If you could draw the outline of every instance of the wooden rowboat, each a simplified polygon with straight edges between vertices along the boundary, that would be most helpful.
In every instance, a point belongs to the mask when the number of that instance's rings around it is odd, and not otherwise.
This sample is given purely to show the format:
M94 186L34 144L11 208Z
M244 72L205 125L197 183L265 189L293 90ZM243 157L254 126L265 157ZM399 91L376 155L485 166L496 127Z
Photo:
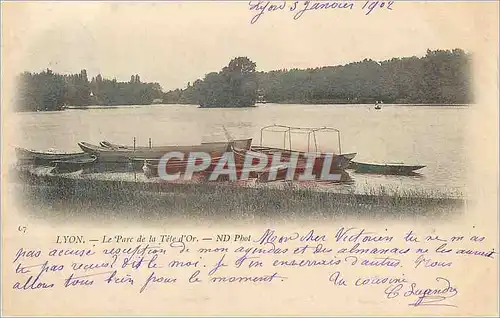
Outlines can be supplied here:
M202 158L190 159L189 157L186 159L180 160L177 158L170 158L166 163L165 168L165 172L169 174L174 173L179 173L183 174L186 170L188 164L198 165L202 163ZM145 168L147 168L150 174L158 176L158 169L161 159L134 158L130 158L133 167L135 171L140 169L144 171ZM206 169L214 168L222 157L222 153L210 153L210 166Z
M356 155L356 153L342 153L341 140L341 135L340 130L330 127L295 127L284 125L278 125L277 124L266 126L261 128L260 146L251 146L252 151L262 152L268 154L279 152L284 157L288 156L289 158L292 153L297 154L301 157L305 157L307 153L313 153L322 160L326 157L327 153L332 153L334 158L334 165L335 169L346 169L351 161ZM334 151L320 151L318 141L319 135L326 134L324 133L336 135L337 139L338 149ZM268 132L275 132L283 135L283 148L268 147L264 146L263 139L264 133ZM297 135L307 136L307 151L299 151L294 148L292 141L292 136ZM332 139L327 144L333 145ZM332 149L330 145L327 149Z
M159 163L156 161L152 161L144 160L141 168L144 172L147 177L159 177ZM169 174L178 174L182 175L186 172L187 161L182 162L174 163L168 162L165 168L165 172ZM201 174L210 177L210 175L214 170L217 165L220 158L212 158L210 165L205 169L197 174ZM241 174L243 170L243 164L237 164L233 165L225 165L225 169L233 168L236 172L237 178L240 178ZM254 178L258 176L252 172L251 172L249 177ZM219 180L224 178L218 178ZM199 164L198 162L195 164Z
M245 149L249 149L252 142L252 137L247 139L235 140L234 141L212 142L201 143L200 145L192 146L157 146L151 147L139 146L133 147L135 146L117 144L106 141L101 141L100 146L104 148L114 149L121 150L143 150L168 152L172 151L176 151L175 149L179 147L183 148L186 147L196 147L200 146L204 149L210 150L207 152L219 151L221 146L227 150L230 143L234 145L235 147Z
M173 146L151 147L153 148L143 147L134 149L127 146L117 147L112 148L99 146L84 142L77 143L81 149L85 152L96 156L99 162L114 162L129 163L131 158L140 158L149 160L160 159L168 152L180 152L186 156L192 152L219 153L230 151L231 142L204 143L198 145L188 146ZM251 139L244 140L248 148L250 147Z
M293 179L298 180L300 175L304 174L308 168L308 159L304 152L281 152L281 160L283 164L277 167L272 167L273 153L269 152L269 153L250 150L238 149L233 147L233 151L236 164L243 164L248 157L252 158L252 164L257 164L256 159L258 161L260 158L267 157L267 163L262 173L258 173L260 180L266 179L273 171L277 174L277 180L284 180L286 177L287 169L282 167L291 159L292 154L298 156ZM346 179L342 177L344 171L343 166L345 166L340 156L333 154L328 154L332 156L332 161L328 171L331 174L335 174L341 177L337 180L330 180L342 182ZM323 166L327 161L324 160L327 158L326 154L319 154L314 160L311 173L316 180L320 180L323 172Z
M282 157L290 157L293 152L301 157L306 157L307 152L292 150L278 148L270 147L257 146L253 146L249 149L256 152L261 152L266 154L281 153ZM334 154L336 168L341 169L347 169L350 164L351 160L358 154L356 153L347 153L345 154ZM326 155L319 153L314 153L321 157Z
M373 163L368 163L352 162L349 166L350 169L354 169L358 173L369 173L373 174L396 175L410 175L416 171L426 167L425 165L407 165L400 163L377 164Z
M53 161L58 160L68 160L85 158L89 158L89 155L84 152L72 153L59 152L55 152L45 151L46 152L31 150L27 149L18 147L19 148L15 148L16 156L19 162L32 162L36 164L49 164Z
M90 156L90 157L70 159L66 160L57 160L52 162L52 165L55 166L54 172L59 173L75 172L92 166L96 162L97 158L94 156Z

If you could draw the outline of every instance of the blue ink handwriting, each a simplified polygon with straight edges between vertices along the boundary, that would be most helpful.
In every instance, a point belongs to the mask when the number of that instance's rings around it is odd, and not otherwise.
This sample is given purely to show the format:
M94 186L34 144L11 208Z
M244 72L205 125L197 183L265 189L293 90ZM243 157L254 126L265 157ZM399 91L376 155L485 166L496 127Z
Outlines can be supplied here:
M393 6L395 1L389 1L367 0L359 2L354 0L346 0L342 1L248 1L248 8L252 15L250 20L250 24L255 24L261 19L264 14L276 12L287 12L292 13L293 20L298 20L303 17L306 12L317 11L333 11L333 10L341 12L352 11L356 8L363 12L365 16L371 15L375 11L382 10L389 11L393 11Z

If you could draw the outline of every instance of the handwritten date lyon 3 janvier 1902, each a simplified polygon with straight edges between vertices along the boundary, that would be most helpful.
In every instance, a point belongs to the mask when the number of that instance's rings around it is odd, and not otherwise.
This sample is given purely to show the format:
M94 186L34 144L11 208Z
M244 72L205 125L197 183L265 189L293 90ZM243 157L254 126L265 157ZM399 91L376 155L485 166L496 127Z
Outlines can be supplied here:
M349 0L351 1L249 1L249 10L254 13L254 14L249 23L254 24L266 13L270 13L280 11L287 11L293 13L293 19L296 20L300 19L306 12L313 11L329 11L333 10L340 11L349 11L359 7L363 11L365 15L370 15L373 11L382 9L389 10L393 10L394 1L383 1L373 0L355 1Z

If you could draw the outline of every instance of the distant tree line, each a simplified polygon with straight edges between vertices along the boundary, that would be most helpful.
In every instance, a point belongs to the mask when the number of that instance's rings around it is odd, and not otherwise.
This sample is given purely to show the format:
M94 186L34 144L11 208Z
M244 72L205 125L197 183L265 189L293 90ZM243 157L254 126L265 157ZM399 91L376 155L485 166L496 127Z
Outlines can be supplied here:
M155 99L167 104L195 104L204 107L245 107L252 106L259 100L275 103L310 103L314 104L373 103L380 100L385 103L422 104L464 104L473 103L471 66L472 62L471 55L460 49L428 51L424 57L415 57L394 58L380 62L369 59L344 65L302 69L278 70L266 72L256 72L256 64L247 57L236 57L220 71L207 74L204 78L188 84L186 88L173 90L164 93L159 83L143 83L138 75L132 75L129 82L119 82L115 79L105 79L100 74L89 80L85 69L78 74L64 75L55 73L48 69L39 73L26 72L20 75L19 80L17 107L19 111L59 110L67 106L110 105L144 105L153 103Z
M369 59L344 65L304 69L279 70L267 72L255 72L255 64L247 58L234 59L222 72L207 74L203 80L198 80L184 89L178 89L167 92L163 95L163 103L190 104L197 104L208 107L215 105L229 107L248 106L259 96L268 102L277 103L311 103L315 104L372 103L379 101L386 103L439 104L465 104L473 102L471 71L471 56L460 49L430 51L422 58L414 57L394 58L380 62ZM237 68L234 74L234 66L242 63L252 66L246 71L241 71ZM241 78L245 78L242 83Z
M141 83L139 75L132 75L130 82L119 82L115 79L104 79L100 74L93 78L89 81L86 70L82 70L79 74L64 75L55 73L48 69L39 73L24 72L19 76L17 96L17 110L22 111L33 111L60 110L67 106L112 105L140 105L151 104L156 98L161 98L163 93L161 87L158 83Z

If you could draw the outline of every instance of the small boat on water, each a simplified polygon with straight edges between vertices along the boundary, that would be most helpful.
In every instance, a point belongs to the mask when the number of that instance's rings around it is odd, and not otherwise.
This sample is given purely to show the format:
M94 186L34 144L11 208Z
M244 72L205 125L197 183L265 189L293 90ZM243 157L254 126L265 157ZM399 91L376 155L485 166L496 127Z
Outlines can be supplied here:
M90 155L92 156L82 158L78 158L65 160L57 160L52 162L52 165L56 167L52 170L56 173L65 173L78 171L93 166L97 159L96 156Z
M253 146L249 149L256 152L261 152L270 155L274 153L280 153L284 157L290 157L293 152L300 157L305 157L307 152L300 151L269 147ZM346 169L349 165L351 161L358 153L347 153L345 154L333 154L334 158L337 168L342 169ZM316 154L323 157L327 154L320 154Z
M171 158L166 162L165 167L165 172L170 174L173 173L184 173L189 163L190 164L199 165L203 162L201 158L191 159L189 157L186 159L180 160L177 158ZM158 167L160 164L161 159L157 159L139 158L133 157L135 158L130 158L131 163L135 171L142 169L143 171L146 166L150 170L154 170L154 174L158 176ZM214 168L222 157L222 153L210 153L210 166L206 169Z
M100 146L105 148L123 150L140 150L161 151L165 152L174 151L178 147L196 147L201 146L205 149L211 150L211 147L213 147L213 151L217 151L220 150L220 147L224 147L227 148L230 143L239 148L248 149L250 148L252 142L252 138L246 138L248 139L235 140L231 141L215 142L206 142L199 145L193 146L156 146L152 147L142 146L136 146L124 145L108 142L110 141L101 141Z
M257 179L261 182L283 181L288 180L288 172L286 166L278 167L266 168L257 174ZM336 170L334 171L330 171L331 176L329 180L321 180L321 172L313 172L314 180L303 180L306 182L315 181L319 182L338 183L345 183L353 181L345 170ZM293 181L302 181L300 178L304 172L305 168L304 166L297 168L293 177Z
M297 162L295 166L295 173L293 179L298 180L300 175L304 174L307 169L311 169L311 173L315 179L320 180L324 171L324 165L329 163L330 165L326 171L330 174L336 174L340 177L344 170L344 166L347 167L349 163L345 163L343 157L333 154L319 154L314 160L312 167L309 167L308 162L309 158L307 157L305 152L279 152L282 165L275 167L272 165L274 153L272 152L264 152L253 150L246 150L233 148L233 152L235 157L235 162L237 165L241 165L250 158L252 158L252 164L258 164L253 160L267 159L267 163L262 172L258 173L260 179L267 179L268 175L274 170L276 170L278 180L282 180L286 179L287 169L286 163L291 160L292 154L297 156ZM327 159L327 155L332 157L330 163ZM344 180L339 178L339 180L331 180L340 182Z
M90 156L84 152L73 153L69 153L52 151L40 151L32 150L24 148L17 147L15 150L18 161L23 162L32 162L36 164L49 164L53 161L58 160L67 160L87 158Z
M167 162L164 172L171 175L179 173L181 175L185 174L187 165L189 163L193 163L193 161L184 161L180 162ZM159 161L153 160L144 160L141 168L144 172L147 177L159 177ZM221 157L212 158L210 165L207 168L200 172L194 174L201 174L209 176L214 170L217 166ZM232 165L226 164L223 168L228 169L233 168L235 171L238 178L240 177L244 167L243 164L238 164ZM195 165L199 165L202 162L195 162L194 161ZM254 174L250 173L250 177L254 176Z
M355 172L360 173L382 174L387 175L410 175L417 171L427 166L424 165L406 165L402 163L391 163L383 164L369 163L351 162L348 169L354 169Z
M342 153L341 140L341 134L339 129L328 127L295 127L275 124L273 125L265 126L261 128L260 146L253 146L249 149L253 151L271 155L278 152L284 158L290 158L292 154L297 155L305 161L306 154L313 153L317 155L317 157L315 169L318 169L322 164L327 155L333 155L333 168L338 169L346 169L351 161L356 155L356 153ZM268 132L273 132L282 134L283 148L269 147L263 145L263 135ZM329 140L327 144L331 142L336 142L338 147L336 151L327 151L321 152L318 143L320 135L324 135L327 134L334 134L334 140ZM300 151L293 148L292 137L298 135L307 136L307 151Z
M79 142L78 144L81 149L85 152L96 156L99 162L113 162L130 163L130 158L138 158L150 160L161 159L167 152L180 152L187 156L191 152L220 153L230 151L230 145L235 142L225 142L203 143L198 145L186 146L179 146L175 145L171 146L149 147L130 148L130 146L125 146L108 143L108 147L99 146L84 142ZM242 145L249 149L251 143L251 139L246 139L241 141Z

